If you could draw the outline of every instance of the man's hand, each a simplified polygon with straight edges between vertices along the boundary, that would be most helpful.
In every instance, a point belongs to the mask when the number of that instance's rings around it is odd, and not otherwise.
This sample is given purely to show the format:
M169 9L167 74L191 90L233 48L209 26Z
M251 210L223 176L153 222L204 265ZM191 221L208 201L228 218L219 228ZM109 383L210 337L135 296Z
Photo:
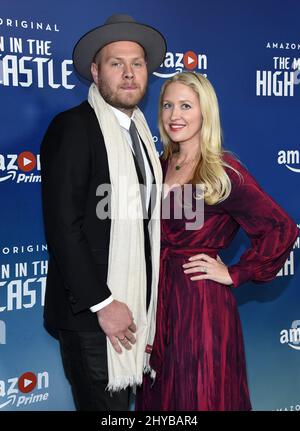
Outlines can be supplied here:
M132 349L131 348L131 344L134 344L136 340L133 334L136 332L136 326L131 312L126 304L115 300L114 301L102 309L97 312L98 321L100 326L109 339L112 344L114 348L118 353L122 353L121 345L128 350Z

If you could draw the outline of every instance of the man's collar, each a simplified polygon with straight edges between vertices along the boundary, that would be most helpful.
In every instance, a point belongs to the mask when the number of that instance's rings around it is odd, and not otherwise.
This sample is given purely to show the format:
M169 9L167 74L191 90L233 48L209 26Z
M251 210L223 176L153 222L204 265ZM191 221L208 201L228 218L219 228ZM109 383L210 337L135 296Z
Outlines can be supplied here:
M117 119L120 124L120 126L124 128L129 131L131 121L134 117L134 110L132 116L130 117L123 112L116 108L110 105L109 105L112 110L117 118Z

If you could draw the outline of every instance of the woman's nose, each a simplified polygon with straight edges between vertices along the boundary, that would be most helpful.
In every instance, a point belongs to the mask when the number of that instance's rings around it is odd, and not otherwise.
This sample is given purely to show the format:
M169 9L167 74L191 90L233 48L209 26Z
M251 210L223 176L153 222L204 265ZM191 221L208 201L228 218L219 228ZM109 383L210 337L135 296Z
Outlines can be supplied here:
M171 111L171 113L170 117L172 120L180 118L180 109L178 107L174 106Z

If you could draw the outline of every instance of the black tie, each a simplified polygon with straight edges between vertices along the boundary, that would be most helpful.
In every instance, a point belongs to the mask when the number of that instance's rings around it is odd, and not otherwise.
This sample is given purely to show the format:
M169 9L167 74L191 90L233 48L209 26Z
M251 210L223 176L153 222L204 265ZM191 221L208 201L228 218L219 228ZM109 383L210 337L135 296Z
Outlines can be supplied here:
M134 153L137 165L141 173L143 180L143 185L140 185L142 205L143 210L144 226L145 250L146 275L147 279L146 290L146 298L147 312L149 307L151 296L152 270L151 249L149 233L148 226L148 215L146 201L146 192L145 188L146 184L146 173L144 160L141 148L141 142L134 122L131 120L129 132L131 137L132 142L132 146Z
M146 173L143 155L142 154L141 146L136 127L134 122L131 119L131 122L129 132L131 137L133 149L136 159L139 168L143 178L143 182L145 186L146 184Z

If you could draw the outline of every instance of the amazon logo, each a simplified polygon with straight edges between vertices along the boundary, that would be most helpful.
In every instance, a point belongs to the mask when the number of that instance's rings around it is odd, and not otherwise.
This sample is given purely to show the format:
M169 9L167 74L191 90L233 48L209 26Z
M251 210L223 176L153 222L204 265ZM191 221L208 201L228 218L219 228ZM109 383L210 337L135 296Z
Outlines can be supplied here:
M190 50L183 53L179 53L167 52L164 61L160 66L160 70L156 72L153 72L154 75L164 79L169 78L184 70L198 72L203 73L207 68L207 56L204 54L198 54Z
M278 153L278 157L277 161L279 165L283 165L288 169L293 172L298 173L300 173L300 155L299 150L280 150Z
M296 320L292 322L291 327L290 329L283 329L280 333L280 343L282 344L286 344L291 348L295 350L300 350L300 320Z

